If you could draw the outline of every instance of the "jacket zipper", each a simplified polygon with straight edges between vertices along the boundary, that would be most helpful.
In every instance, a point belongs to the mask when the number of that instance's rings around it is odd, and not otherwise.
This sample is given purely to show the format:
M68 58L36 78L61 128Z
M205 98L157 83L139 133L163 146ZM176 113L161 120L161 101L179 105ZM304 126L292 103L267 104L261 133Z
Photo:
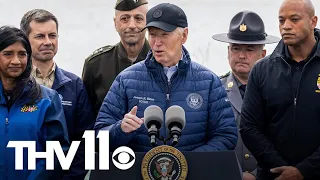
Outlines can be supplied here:
M296 113L296 108L297 98L297 94L299 87L300 81L297 88L297 91L296 92L292 91L293 99L294 110L293 114L294 118L293 116L292 131L293 131L292 134L294 138L295 136L295 129ZM292 71L291 67L283 57L280 58L289 66L291 75L291 80L290 85L291 83L291 87L293 90L292 81ZM302 73L301 74L302 76ZM301 80L301 77L300 78Z
M170 100L170 96L172 84L176 78L175 77L177 73L177 71L175 72L174 73L171 77L171 79L167 81L167 86L166 90L167 88L166 96L166 100L167 104L166 104L167 106L165 107L169 108Z
M6 126L4 127L6 127L5 130L5 134L9 133L8 132L8 127L9 121L8 117L6 117L5 122Z
M5 137L7 135L8 131L9 120L9 116L10 110L7 109L9 108L6 108L7 114L5 118ZM13 104L11 107L12 109Z
M167 79L165 74L162 68L161 70L159 69L160 76L164 84L163 85L167 87L165 87L166 99L166 104L165 109L169 108L168 107L168 104L170 99L169 88L167 83L166 80ZM167 132L166 128L164 128L164 142L165 146L167 144L166 142L167 134L166 136ZM163 126L166 127L165 119L163 122L164 123Z
M313 58L312 59L308 59L310 60L303 66L300 77L299 76L299 80L296 92L293 92L294 98L294 111L293 126L293 136L295 136L295 129L296 115L297 99L299 93L300 85L303 73L305 68ZM283 57L281 57L284 62L290 67L290 71L292 74L292 70L291 67L286 61Z
M9 118L9 112L10 112L7 108L7 114L5 118L5 130L4 137L2 137L6 142L8 139L8 135L7 137L8 132ZM4 153L5 158L7 155L5 150ZM3 169L6 171L9 169L7 168ZM8 162L5 162L5 166L7 163ZM5 179L9 177L7 176L6 176Z
M171 79L168 79L166 83L167 87L166 88L166 111L169 107L170 103L170 96L172 84L176 78L175 77L177 73L178 69L176 72L175 71L171 77ZM165 137L166 135L165 139L167 138L167 134L166 129L165 127ZM165 125L165 120L164 122L164 127Z

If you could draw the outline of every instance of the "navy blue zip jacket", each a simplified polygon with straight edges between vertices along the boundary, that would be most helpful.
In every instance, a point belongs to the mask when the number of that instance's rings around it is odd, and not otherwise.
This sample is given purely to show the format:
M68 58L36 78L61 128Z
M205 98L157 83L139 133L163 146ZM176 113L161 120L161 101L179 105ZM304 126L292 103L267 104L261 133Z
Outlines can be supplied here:
M55 75L55 79L52 88L58 92L61 99L67 124L70 142L74 141L78 141L82 140L82 137L85 130L92 130L94 123L94 117L93 110L88 98L87 92L84 85L82 81L79 77L72 73L66 71L56 66ZM81 142L70 169L64 178L65 180L68 179L81 179L83 180L87 172L85 169L85 159L84 142Z
M137 116L141 118L146 108L151 105L157 105L165 112L171 105L179 105L185 110L186 116L186 124L178 143L175 147L182 151L208 151L231 150L235 148L237 141L237 129L233 113L230 104L227 100L227 95L218 76L209 70L197 63L191 61L189 54L183 46L183 58L179 62L177 71L173 75L169 84L162 65L156 62L150 50L146 60L133 65L121 72L113 83L103 102L95 124L95 130L110 130L110 149L113 150L120 146L128 146L135 151L146 152L152 148L145 126L143 125L135 131L129 134L124 133L120 127L123 117L127 113L136 105L138 106ZM166 137L167 131L164 124L160 130L160 136Z

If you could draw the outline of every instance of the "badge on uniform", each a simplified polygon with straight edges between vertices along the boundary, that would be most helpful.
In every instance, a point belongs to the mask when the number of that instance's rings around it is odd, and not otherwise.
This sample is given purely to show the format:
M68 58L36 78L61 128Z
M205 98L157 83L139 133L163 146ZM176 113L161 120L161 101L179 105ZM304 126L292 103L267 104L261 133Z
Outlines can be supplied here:
M320 93L320 73L319 76L317 80L317 86L319 90L317 90L314 92Z
M232 81L228 83L228 88L232 88L234 84Z

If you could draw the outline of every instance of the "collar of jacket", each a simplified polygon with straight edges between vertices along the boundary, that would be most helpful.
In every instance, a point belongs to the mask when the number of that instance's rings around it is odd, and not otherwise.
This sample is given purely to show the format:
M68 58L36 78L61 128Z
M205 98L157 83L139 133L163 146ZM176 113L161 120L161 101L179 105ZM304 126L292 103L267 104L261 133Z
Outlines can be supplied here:
M236 78L232 72L230 72L230 73L227 77L225 84L225 90L227 91L228 97L231 103L240 114L241 112L241 111L243 100L241 96L239 88L239 84L241 84L241 82L238 82L237 78Z
M24 98L28 98L29 97L24 97L24 94L28 92L31 88L33 82L30 79L25 85L25 86L22 92L14 104L23 104L24 100L27 100ZM6 101L4 92L3 87L2 81L0 79L0 105L5 105L7 102Z
M270 55L270 59L282 57L282 58L286 58L285 49L285 45L283 41L284 40L281 40L276 47L272 54ZM315 37L319 38L318 39L317 49L316 50L314 54L310 59L315 59L313 58L317 56L320 57L320 29L315 28L314 33Z
M2 81L0 79L0 104L2 105L6 104L5 96L4 93Z
M178 70L177 68L178 75L182 75L186 74L187 71L189 67L191 60L189 53L185 47L183 45L182 47L183 55L182 60L179 61L178 66ZM146 56L145 64L148 69L152 71L157 71L157 69L162 69L163 71L163 66L155 60L154 56L153 58L152 50L151 49L148 53L147 58Z
M53 85L52 84L52 89L56 90L57 89L59 88L68 82L72 80L69 77L65 76L61 69L56 65L55 75L55 79Z
M141 60L144 60L145 59L145 55L147 54L150 49L150 47L149 43L147 39L146 38L143 46L135 62L137 62ZM126 60L131 62L128 58L127 52L126 51L121 42L120 42L115 46L118 46L119 51L118 53L118 57L121 58L125 59Z

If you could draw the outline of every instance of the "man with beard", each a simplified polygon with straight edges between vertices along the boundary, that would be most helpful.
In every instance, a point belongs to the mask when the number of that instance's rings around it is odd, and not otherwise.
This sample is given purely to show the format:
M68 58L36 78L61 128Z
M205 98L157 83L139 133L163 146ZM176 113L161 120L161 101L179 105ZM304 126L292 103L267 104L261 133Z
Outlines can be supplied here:
M244 96L249 74L256 61L266 56L266 51L263 45L278 42L279 38L272 36L266 34L263 20L261 19L259 15L251 11L241 11L234 16L231 20L228 33L218 34L213 36L213 39L224 42L229 43L228 50L228 60L232 71L221 77L221 80L227 92L229 101L231 102L233 111L235 116L238 128L241 121L241 109L243 98ZM237 156L243 171L243 180L255 180L257 162L250 152L243 144L241 137L239 137L236 148Z
M313 6L310 0L285 0L280 7L278 17L280 34L281 32L282 39L271 55L264 58L255 64L250 74L241 114L240 132L244 143L258 161L258 168L257 179L262 180L320 180L320 82L320 45L319 41L320 35L319 29L315 28L318 20Z
M141 29L145 27L146 23L146 14L148 10L147 1L145 0L117 0L115 10L114 25L120 37L120 42L113 46L109 45L100 48L93 52L86 60L84 65L82 77L88 92L90 100L95 110L95 115L97 115L104 99L113 81L120 72L131 65L143 60L144 60L150 48L149 44L145 37L145 30L141 32Z
M81 141L84 131L93 128L94 117L87 93L84 85L81 79L77 76L58 67L53 59L57 52L58 46L58 19L51 13L42 9L35 9L27 12L23 17L20 24L21 29L26 33L31 44L32 52L33 67L32 74L38 83L53 89L57 91L61 99L67 124L69 139L70 142L75 141ZM86 174L85 165L84 141L80 145L73 161L70 170L65 175L63 179L84 179Z

